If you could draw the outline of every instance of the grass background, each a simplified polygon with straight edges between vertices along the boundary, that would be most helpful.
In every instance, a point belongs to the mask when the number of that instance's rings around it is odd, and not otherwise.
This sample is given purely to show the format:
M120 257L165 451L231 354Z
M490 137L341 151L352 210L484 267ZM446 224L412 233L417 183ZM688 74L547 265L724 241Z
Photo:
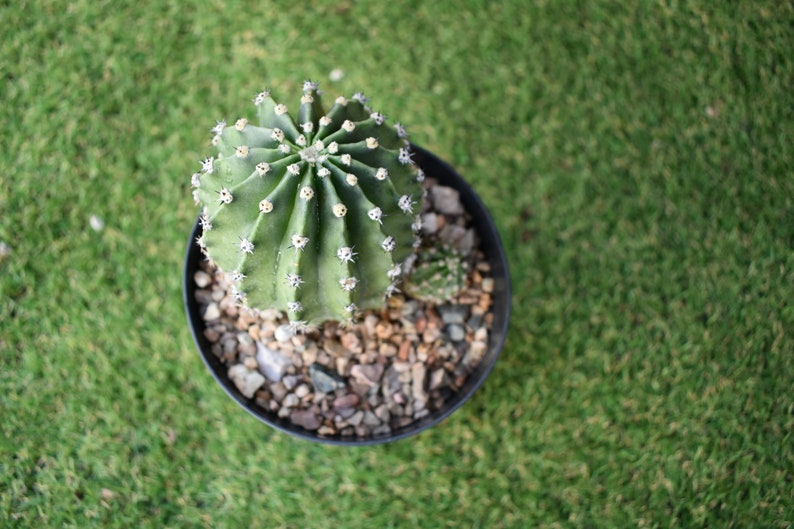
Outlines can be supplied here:
M0 526L9 527L521 528L526 527L791 527L794 522L794 303L794 6L786 1L512 1L402 2L38 1L0 2L0 154L0 241L6 244L0 263ZM266 85L293 104L304 79L319 80L331 96L363 89L376 109L407 124L413 140L456 165L489 205L506 245L513 273L514 310L509 341L490 379L468 404L431 432L391 445L354 450L308 444L258 425L217 388L193 348L180 300L181 266L186 239L195 216L187 182L209 149L209 129L216 119L252 114L248 101ZM91 214L105 220L101 233L88 227ZM337 83L328 78L333 68L345 73Z

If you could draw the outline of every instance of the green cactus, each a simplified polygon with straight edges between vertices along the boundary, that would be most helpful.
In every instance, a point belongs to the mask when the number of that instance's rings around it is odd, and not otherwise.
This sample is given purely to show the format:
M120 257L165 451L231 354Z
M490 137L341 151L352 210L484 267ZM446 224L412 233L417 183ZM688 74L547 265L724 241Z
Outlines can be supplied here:
M421 249L413 259L409 271L405 273L403 288L406 294L423 301L439 304L451 300L459 295L465 287L468 268L468 263L460 252L444 245Z
M385 298L396 290L403 262L418 247L419 213L422 204L421 171L415 166L405 131L399 123L390 128L381 113L371 111L363 94L338 98L328 112L324 111L317 83L305 81L303 95L294 121L284 104L277 104L266 89L253 99L258 112L259 127L242 118L230 127L222 120L212 129L218 156L205 159L192 179L195 201L203 206L200 219L204 231L198 242L207 255L232 280L238 300L254 308L274 308L284 311L295 324L315 326L329 320L345 321L360 310L382 306Z

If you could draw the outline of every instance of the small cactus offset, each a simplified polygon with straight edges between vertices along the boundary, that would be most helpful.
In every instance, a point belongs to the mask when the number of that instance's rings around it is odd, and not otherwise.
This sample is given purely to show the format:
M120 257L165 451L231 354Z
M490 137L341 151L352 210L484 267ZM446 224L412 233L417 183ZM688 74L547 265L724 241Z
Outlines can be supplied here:
M329 320L346 321L360 310L383 306L384 298L396 290L404 261L418 247L418 214L422 205L421 171L415 166L403 126L387 126L383 114L370 110L360 92L349 99L340 96L326 113L316 83L306 81L295 118L265 90L253 99L258 112L258 126L241 117L232 126L221 120L213 130L218 155L201 161L201 170L193 175L194 199L203 206L200 221L204 232L198 241L205 253L232 281L238 300L254 308L274 308L284 311L295 324L314 326Z
M468 263L460 252L452 248L443 245L437 247L423 248L415 257L410 269L406 274L403 287L406 293L412 297L424 301L439 304L449 301L458 296L466 286L466 280L469 267Z

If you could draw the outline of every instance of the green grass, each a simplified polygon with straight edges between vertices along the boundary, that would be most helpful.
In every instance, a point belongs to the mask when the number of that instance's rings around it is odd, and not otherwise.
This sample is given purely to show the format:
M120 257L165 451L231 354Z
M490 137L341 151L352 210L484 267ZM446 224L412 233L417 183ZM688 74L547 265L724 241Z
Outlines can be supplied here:
M6 527L524 528L529 527L791 527L794 523L794 64L794 6L783 1L533 2L317 2L107 2L78 0L71 2L9 2L0 5L0 106L2 169L0 180L0 238L12 251L0 260L0 525ZM308 77L334 95L364 89L376 108L408 125L413 140L456 165L487 202L503 235L513 272L514 310L510 337L497 367L474 399L436 429L392 445L358 449L318 446L290 438L255 422L224 395L203 366L190 339L180 300L181 262L194 215L187 182L208 148L209 128L221 117L235 119L265 84L289 101ZM91 214L105 219L104 232L89 229ZM334 67L346 74L338 83L327 79Z

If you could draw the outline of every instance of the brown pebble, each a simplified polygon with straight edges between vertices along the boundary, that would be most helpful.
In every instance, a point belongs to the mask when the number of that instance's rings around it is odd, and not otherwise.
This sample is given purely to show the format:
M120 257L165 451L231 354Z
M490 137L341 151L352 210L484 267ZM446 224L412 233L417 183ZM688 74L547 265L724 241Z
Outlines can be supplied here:
M320 435L330 436L336 434L337 430L332 426L325 425L320 427L316 432Z
M409 358L411 350L413 349L413 345L407 340L401 343L399 348L398 355L397 354L398 359L404 362L407 362Z
M332 339L323 341L323 348L326 352L335 357L341 357L346 355L346 349L339 341Z
M393 344L388 342L384 342L379 346L378 350L379 354L386 358L391 357L397 354L398 350L397 346Z
M384 365L375 363L373 364L357 364L352 367L350 371L351 376L359 382L372 385L378 383L383 375L384 371Z
M490 307L491 303L491 297L489 294L485 293L479 298L478 304L482 309L486 309L486 310Z
M315 430L319 428L321 423L319 416L311 410L296 410L289 414L289 419L292 423L308 430Z
M334 400L332 406L335 410L350 409L355 408L358 404L360 400L359 396L354 393L348 393L348 394L338 397Z
M387 322L382 321L377 324L375 328L376 334L379 339L384 340L388 339L393 333L393 328L392 324Z
M348 332L341 335L340 338L340 342L342 346L345 350L355 354L362 352L362 348L361 341L355 333L351 332Z

